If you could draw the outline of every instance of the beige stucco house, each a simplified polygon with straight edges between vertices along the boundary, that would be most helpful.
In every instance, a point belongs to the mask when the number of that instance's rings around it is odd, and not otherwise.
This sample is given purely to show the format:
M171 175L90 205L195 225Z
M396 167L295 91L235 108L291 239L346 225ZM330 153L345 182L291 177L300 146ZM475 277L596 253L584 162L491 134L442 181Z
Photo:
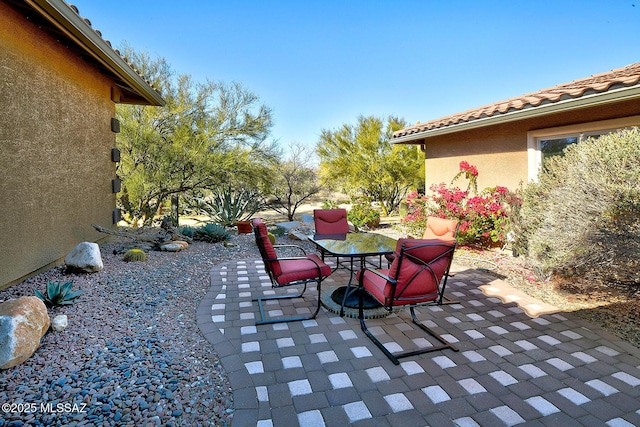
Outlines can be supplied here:
M90 23L79 15L77 9L61 0L0 0L0 163L0 227L3 232L0 241L0 288L8 286L39 270L59 263L74 246L83 241L98 241L102 236L93 229L91 223L110 227L116 218L115 204L117 151L113 150L119 125L115 118L116 103L130 103L159 106L165 104L161 95L121 57Z
M449 183L459 170L459 163L465 160L479 169L478 188L500 185L513 189L518 188L519 184L535 180L546 155L552 155L568 144L578 142L583 137L600 134L620 128L640 124L640 62L627 66L463 112L411 126L397 132L393 135L392 142L403 144L420 144L425 152L426 188L435 183Z

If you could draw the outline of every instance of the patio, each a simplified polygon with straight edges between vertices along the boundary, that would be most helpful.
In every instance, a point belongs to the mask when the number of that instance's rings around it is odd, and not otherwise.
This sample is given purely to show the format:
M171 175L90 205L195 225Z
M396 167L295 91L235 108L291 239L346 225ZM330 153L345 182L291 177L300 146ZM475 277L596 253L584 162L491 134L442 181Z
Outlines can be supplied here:
M447 295L459 300L459 304L421 309L419 317L459 348L459 352L447 350L404 359L399 366L394 366L362 332L357 319L342 317L323 308L314 320L281 324L254 326L258 308L251 298L272 291L260 259L230 261L216 266L211 273L211 288L199 306L197 314L198 326L219 355L230 380L235 402L234 426L398 426L436 426L589 425L629 426L640 425L640 350L568 313L555 313L553 308L516 292L505 283L483 272L454 265L455 276L448 281ZM388 332L401 341L408 325L408 312L366 322L376 334ZM291 313L311 310L316 289L308 289L306 301L292 300L275 302L274 309ZM348 270L339 269L323 283L323 289L346 283ZM388 342L390 338L380 334L381 341Z

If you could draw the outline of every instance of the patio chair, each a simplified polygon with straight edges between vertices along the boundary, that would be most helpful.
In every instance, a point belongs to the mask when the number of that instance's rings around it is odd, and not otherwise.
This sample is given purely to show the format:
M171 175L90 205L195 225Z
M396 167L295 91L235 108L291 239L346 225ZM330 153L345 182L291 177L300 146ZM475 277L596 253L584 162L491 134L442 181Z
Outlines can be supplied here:
M459 350L434 331L423 324L416 318L415 307L420 306L441 304L446 286L447 278L456 246L455 242L451 243L442 242L436 239L429 240L421 239L399 239L398 244L398 255L394 260L389 269L377 270L366 268L358 272L359 294L359 318L362 330L383 352L395 365L399 364L399 358L407 357L449 348L457 352ZM386 348L368 329L365 323L363 304L365 291L381 304L390 313L399 308L408 306L410 311L413 323L439 341L440 345L413 350L393 353ZM400 331L394 328L394 332Z
M314 212L314 222L316 234L344 234L349 233L349 229L346 209L316 209Z
M349 228L346 209L314 209L314 215L315 235L323 235L332 236L333 239L338 239L340 235L344 235L349 233ZM321 249L321 257L324 262L325 259L325 251ZM340 266L339 257L336 257L336 266Z
M259 218L254 218L253 223L256 242L265 266L265 270L268 274L274 288L296 285L303 285L302 292L291 295L260 297L253 300L258 302L261 318L256 325L277 323L306 320L315 318L320 309L321 282L332 272L330 267L319 259L317 255L313 254L307 255L302 247L295 245L273 245L269 238L266 224ZM308 316L281 318L270 319L264 313L263 300L302 298L309 282L316 282L318 295L317 300L317 306L314 312ZM278 257L275 249L285 247L298 248L304 256L294 257Z

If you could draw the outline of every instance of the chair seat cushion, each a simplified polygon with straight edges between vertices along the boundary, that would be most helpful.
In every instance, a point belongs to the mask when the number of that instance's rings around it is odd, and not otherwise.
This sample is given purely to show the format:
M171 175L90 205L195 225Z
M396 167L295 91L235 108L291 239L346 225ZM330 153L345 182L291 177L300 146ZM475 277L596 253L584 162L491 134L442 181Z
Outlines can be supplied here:
M393 285L383 278L369 270L358 271L358 276L364 272L363 283L364 288L378 301L385 306L390 306L392 298ZM428 283L423 283L424 286L419 286L417 283L413 285L416 292L411 294L407 293L393 302L394 306L399 305L416 304L434 301L438 298L437 287L434 289L432 286L432 281L428 279ZM388 269L376 270L382 274L388 276L391 271Z
M332 271L330 266L321 261L321 259L315 254L311 254L306 257L308 259L282 260L278 262L282 273L276 277L276 281L282 285L296 281L314 279L319 279L318 274L318 267L316 264L320 265L321 277L325 277L330 275Z

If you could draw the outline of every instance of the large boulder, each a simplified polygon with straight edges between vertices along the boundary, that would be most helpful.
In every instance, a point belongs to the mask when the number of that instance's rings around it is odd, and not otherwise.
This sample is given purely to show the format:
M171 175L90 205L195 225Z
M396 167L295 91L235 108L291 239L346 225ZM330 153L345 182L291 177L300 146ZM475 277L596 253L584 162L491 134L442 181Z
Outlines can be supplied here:
M98 244L90 242L82 242L75 247L65 258L64 262L69 269L76 271L86 272L90 273L99 271L103 269L103 264L100 251Z
M31 356L39 347L41 338L47 331L50 325L50 319L45 305L42 300L34 296L25 296L0 303L0 369L7 369L23 362Z

